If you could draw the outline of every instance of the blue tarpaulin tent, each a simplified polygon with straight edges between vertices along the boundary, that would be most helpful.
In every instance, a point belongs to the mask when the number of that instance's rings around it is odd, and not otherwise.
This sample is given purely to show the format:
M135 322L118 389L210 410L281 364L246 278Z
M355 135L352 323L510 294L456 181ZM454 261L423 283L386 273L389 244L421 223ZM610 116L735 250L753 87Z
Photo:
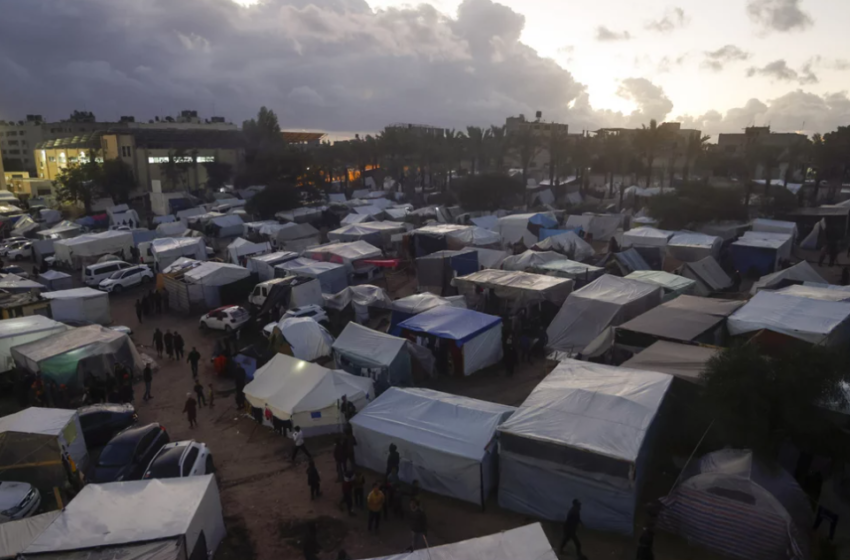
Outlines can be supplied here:
M731 255L735 268L743 275L748 275L751 270L757 271L759 277L774 272L777 265L782 244L781 240L770 239L742 238L731 245Z

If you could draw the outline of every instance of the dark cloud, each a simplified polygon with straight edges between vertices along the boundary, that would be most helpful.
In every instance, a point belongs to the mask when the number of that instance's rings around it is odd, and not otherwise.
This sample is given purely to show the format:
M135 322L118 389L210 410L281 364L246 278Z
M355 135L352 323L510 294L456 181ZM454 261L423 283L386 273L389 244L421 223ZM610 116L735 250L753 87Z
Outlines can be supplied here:
M746 74L748 77L761 76L767 77L777 81L796 81L802 85L817 83L819 78L813 73L811 61L805 64L799 72L789 67L784 59L779 59L768 64L761 68L755 67L750 67Z
M595 39L598 41L606 42L630 40L632 37L628 31L617 32L612 30L605 26L598 26L596 29Z
M646 22L645 29L656 32L667 33L685 27L688 23L688 19L683 9L678 7L674 7L667 10L662 18Z
M810 27L813 23L812 18L800 8L802 0L747 0L747 11L750 18L765 32L773 31L782 32L799 31Z
M453 19L426 5L373 12L364 0L268 0L246 9L229 0L75 0L69 3L52 0L0 0L0 73L6 82L0 90L0 118L17 119L35 112L54 119L66 117L73 109L88 109L104 120L131 113L142 119L194 108L206 116L221 114L236 122L254 115L262 104L276 110L284 127L352 131L375 131L395 121L431 123L442 126L499 123L508 115L540 110L554 118L566 118L570 107L585 90L570 73L519 41L525 22L523 16L490 0L465 0ZM41 38L33 40L32 30L37 27Z
M749 53L732 44L728 44L714 51L707 51L704 53L705 57L701 65L701 67L717 72L721 71L728 63L744 61L748 60L751 56Z

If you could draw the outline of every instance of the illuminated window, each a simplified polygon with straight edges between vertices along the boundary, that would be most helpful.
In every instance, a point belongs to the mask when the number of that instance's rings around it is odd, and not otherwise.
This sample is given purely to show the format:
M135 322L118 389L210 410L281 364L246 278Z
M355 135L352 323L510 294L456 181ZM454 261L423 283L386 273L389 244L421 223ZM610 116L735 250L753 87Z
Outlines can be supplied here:
M101 165L104 161L105 160L101 157L96 157L95 160L96 163L101 163Z
M67 164L67 160L65 152L60 152L59 155L59 165L65 165Z
M56 158L53 156L51 156L48 158L49 162L54 162L54 163L56 162Z
M150 156L152 157L148 157L148 163L151 164L155 164L168 163L169 161L169 157L165 156Z
M44 161L46 157L46 154L45 150L41 150L40 152L41 160Z
M198 156L197 158L197 162L200 163L210 163L215 162L215 156Z
M76 157L72 157L68 158L68 160L70 163L74 164L78 162L78 158Z
M186 156L182 157L174 157L173 160L176 163L192 163L193 161L192 157L190 156Z

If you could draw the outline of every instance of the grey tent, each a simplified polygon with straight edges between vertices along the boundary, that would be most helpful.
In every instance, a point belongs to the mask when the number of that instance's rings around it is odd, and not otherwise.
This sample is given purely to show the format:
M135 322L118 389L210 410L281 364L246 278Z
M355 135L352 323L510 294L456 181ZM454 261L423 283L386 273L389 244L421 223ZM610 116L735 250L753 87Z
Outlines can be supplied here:
M407 340L370 329L350 321L333 344L334 357L338 368L355 375L369 377L375 382L375 391L380 394L391 386L407 386L412 384L411 361L407 345Z

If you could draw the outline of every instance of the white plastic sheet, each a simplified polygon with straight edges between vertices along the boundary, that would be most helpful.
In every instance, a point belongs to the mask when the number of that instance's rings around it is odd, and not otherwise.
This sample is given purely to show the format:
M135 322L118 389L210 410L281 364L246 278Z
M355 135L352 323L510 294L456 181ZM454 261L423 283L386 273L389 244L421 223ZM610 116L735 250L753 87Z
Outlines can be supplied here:
M223 286L248 277L250 273L247 269L240 266L225 263L205 262L200 265L186 272L184 278L187 283L209 286Z
M760 291L745 305L729 317L727 325L731 334L738 335L765 329L777 332L815 344L827 343L836 344L846 342L847 334L847 322L850 317L850 303L817 300L767 291Z
M280 320L277 326L283 336L290 345L294 356L299 359L309 362L314 361L322 357L331 355L334 339L325 328L310 318L285 318Z
M51 300L51 311L54 319L60 321L68 321L82 323L94 323L104 325L110 324L112 320L108 293L88 288L78 288L51 292L43 292L42 297Z
M538 251L528 250L520 254L508 257L502 262L501 268L510 271L526 271L530 269L539 267L545 264L566 259L563 254L552 251Z
M70 328L64 324L40 315L33 315L0 321L0 368L4 371L11 370L14 366L10 348L38 340L66 330Z
M407 340L370 329L350 321L333 344L333 349L342 353L356 356L359 362L367 362L376 367L388 367L392 365L398 354L404 350Z
M762 277L754 283L751 289L751 294L755 294L761 290L774 288L784 283L796 283L811 282L827 284L826 280L816 272L812 266L806 260L788 268Z
M571 231L549 237L534 244L533 248L539 251L554 251L562 254L576 261L582 261L591 257L595 254L593 247L573 232Z
M667 254L672 257L680 261L687 262L695 262L710 256L715 258L719 257L722 240L721 238L698 233L686 232L674 234L667 243Z
M649 247L666 247L669 240L674 234L674 232L648 227L640 227L630 230L624 233L622 239L622 247L625 248L634 246Z

